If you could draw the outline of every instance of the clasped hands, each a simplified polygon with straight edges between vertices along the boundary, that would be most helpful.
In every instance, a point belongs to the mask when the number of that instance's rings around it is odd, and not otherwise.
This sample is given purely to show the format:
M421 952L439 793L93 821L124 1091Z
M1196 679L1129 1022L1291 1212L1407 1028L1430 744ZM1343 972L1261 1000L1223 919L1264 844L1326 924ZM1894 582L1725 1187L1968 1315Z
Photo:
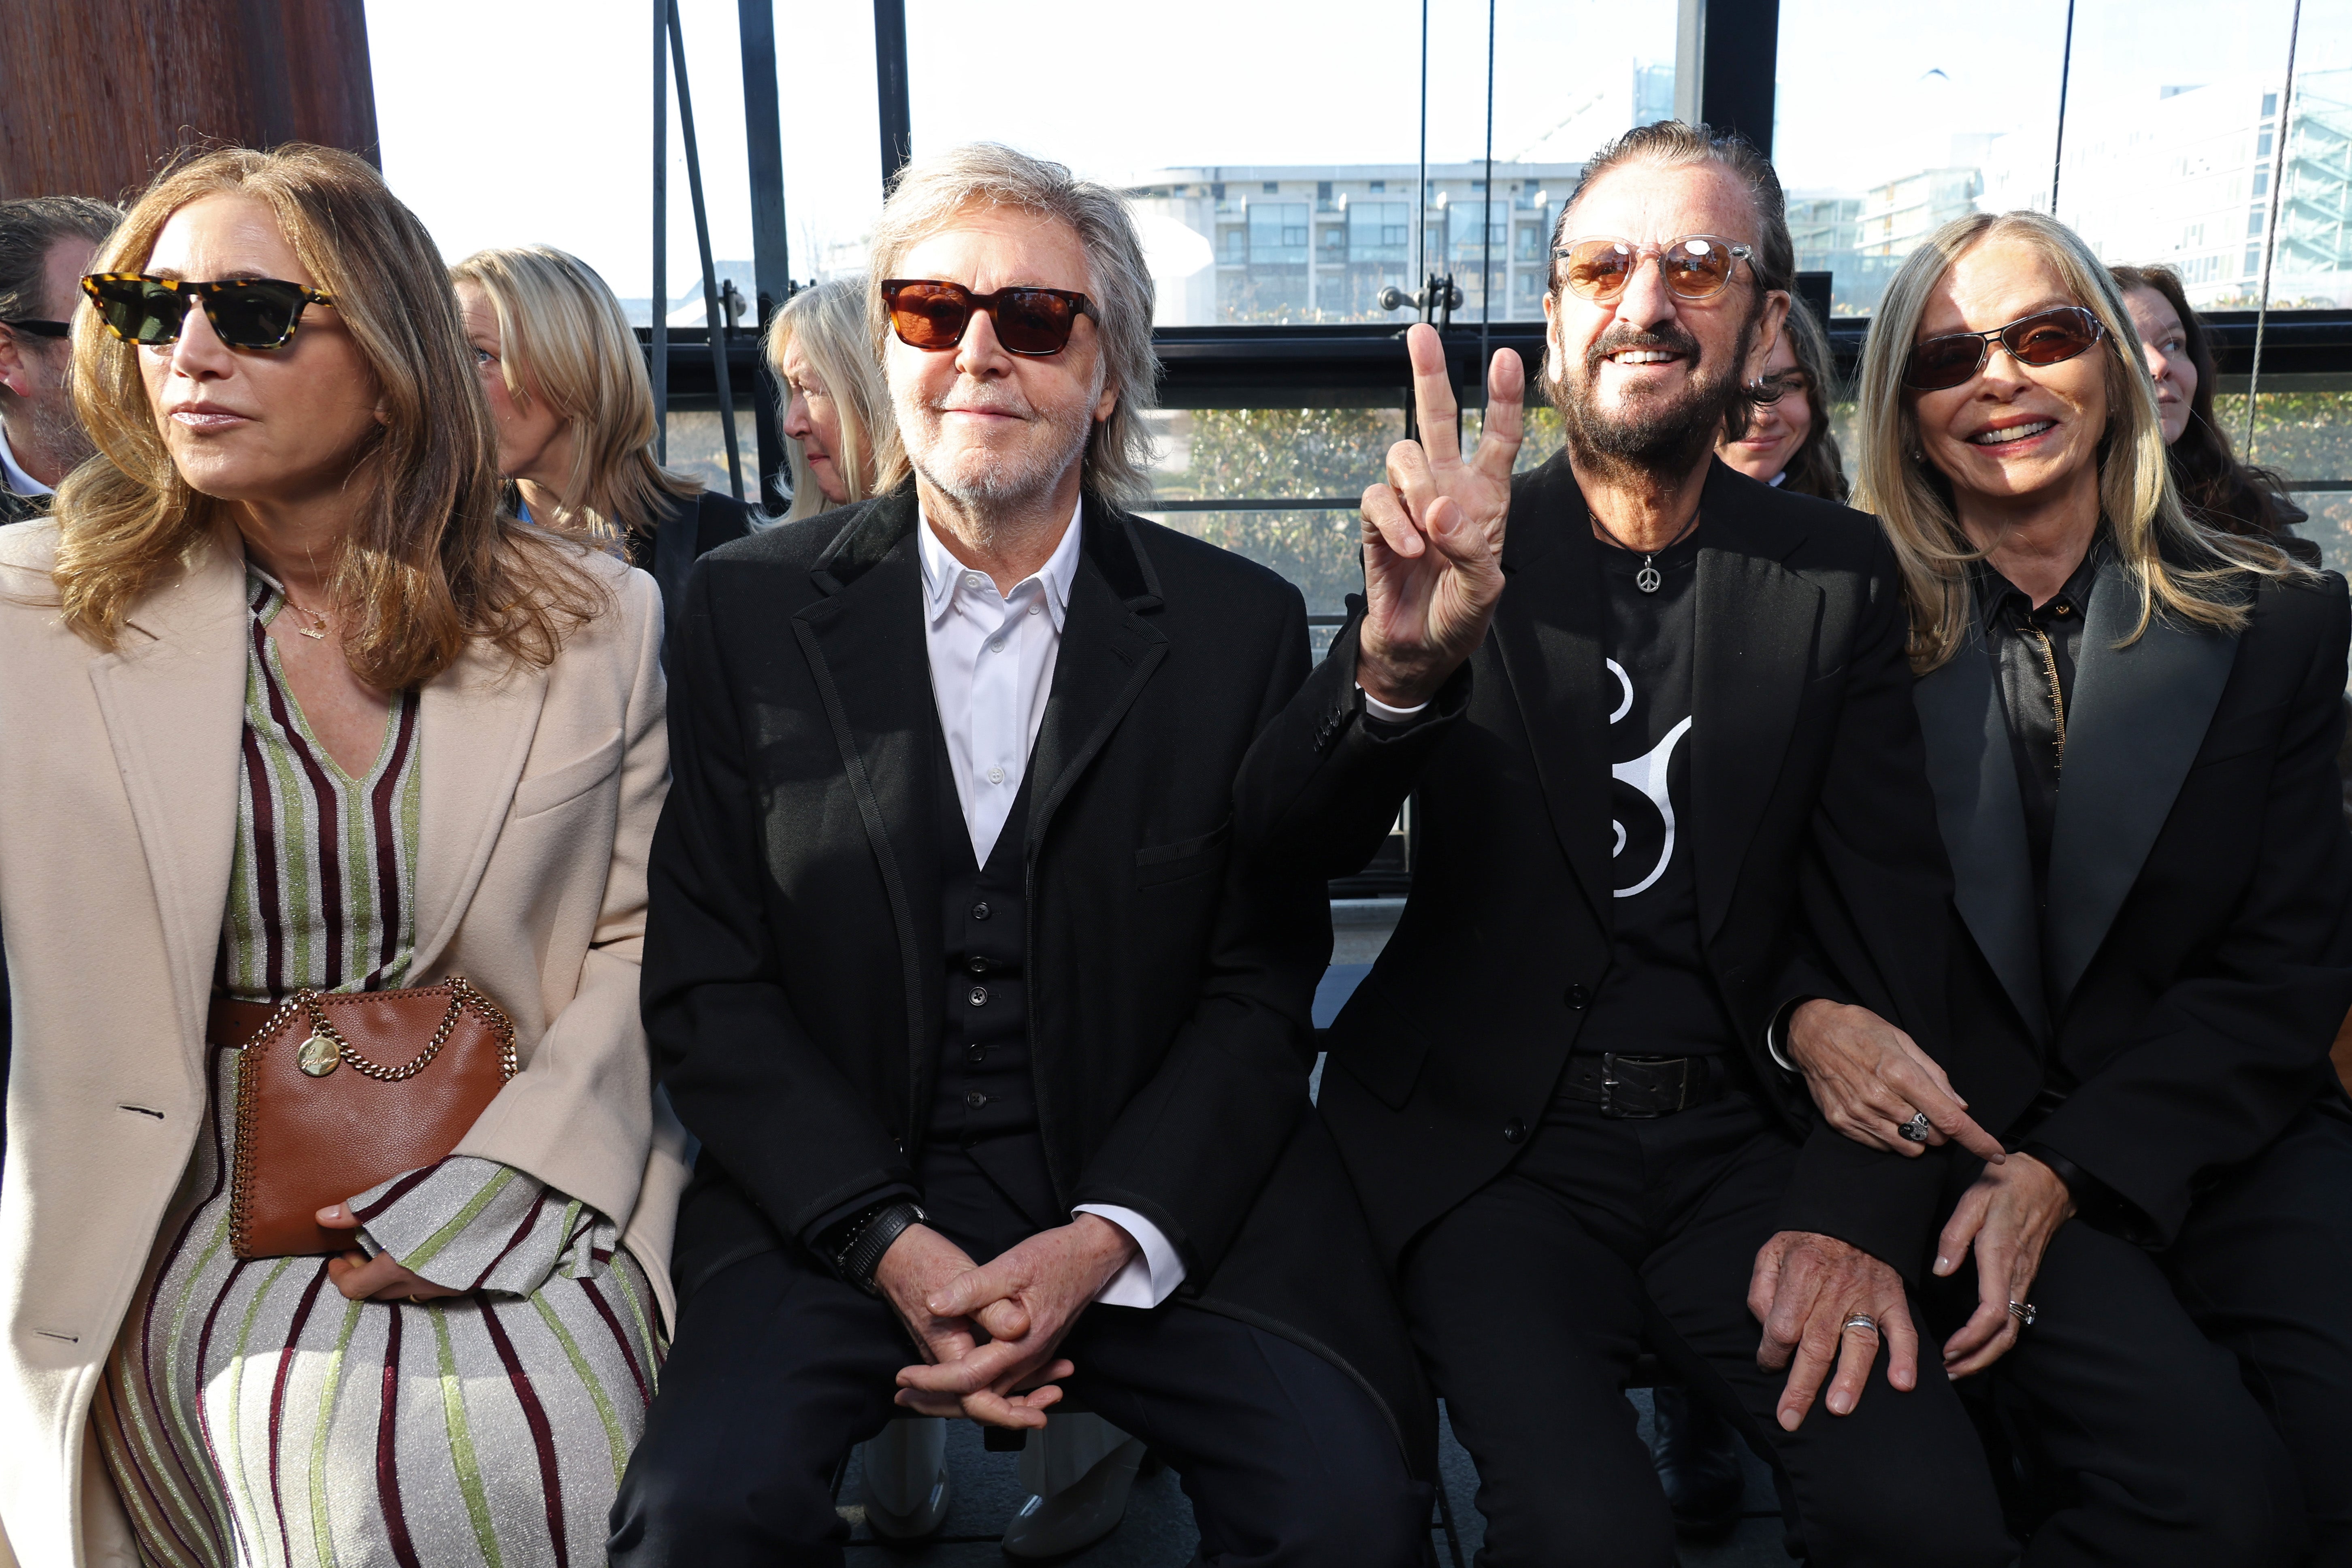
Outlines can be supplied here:
M1973 1251L1977 1266L1979 1303L1969 1320L1943 1346L1944 1370L1954 1379L1983 1371L2013 1346L2022 1325L2009 1305L2026 1301L2044 1250L2058 1228L2076 1212L2071 1191L2048 1165L2028 1154L2010 1152L1969 1117L1941 1068L1905 1033L1867 1009L1814 998L1794 1010L1789 1026L1789 1052L1827 1121L1855 1142L1916 1158L1927 1146L1954 1142L1988 1162L1985 1170L1963 1195L1938 1239L1934 1271L1938 1278L1953 1275ZM1897 1130L1918 1114L1930 1123L1923 1143L1903 1139Z
M1003 1427L1034 1429L1046 1425L1046 1410L1063 1396L1056 1383L1075 1369L1054 1352L1081 1312L1139 1252L1138 1245L1122 1228L1092 1214L1079 1214L1069 1224L1034 1235L982 1266L927 1225L911 1226L890 1246L876 1272L876 1285L898 1314L926 1361L898 1373L897 1404L927 1415L962 1416Z

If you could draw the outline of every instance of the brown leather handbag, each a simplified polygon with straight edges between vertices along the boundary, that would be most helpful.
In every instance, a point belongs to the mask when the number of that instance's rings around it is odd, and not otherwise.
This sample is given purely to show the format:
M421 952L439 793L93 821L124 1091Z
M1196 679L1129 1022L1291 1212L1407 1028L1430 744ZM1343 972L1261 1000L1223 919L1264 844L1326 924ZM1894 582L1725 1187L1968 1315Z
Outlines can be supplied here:
M208 1040L243 1050L236 1108L230 1225L233 1251L241 1259L341 1252L355 1246L352 1234L318 1226L315 1211L446 1157L518 1068L513 1026L505 1014L461 976L438 984L390 992L340 994L299 991L276 1006L216 999L208 1020Z

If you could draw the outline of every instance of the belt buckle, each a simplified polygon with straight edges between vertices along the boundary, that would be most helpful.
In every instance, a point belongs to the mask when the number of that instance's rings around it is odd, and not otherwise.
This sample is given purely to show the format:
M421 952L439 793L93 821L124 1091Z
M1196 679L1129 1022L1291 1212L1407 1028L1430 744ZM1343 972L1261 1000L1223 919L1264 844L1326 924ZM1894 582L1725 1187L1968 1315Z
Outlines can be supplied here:
M1639 1110L1619 1107L1612 1091L1622 1082L1616 1075L1617 1053L1603 1052L1603 1074L1601 1086L1601 1112L1604 1119L1636 1120L1657 1120L1664 1113L1655 1109Z

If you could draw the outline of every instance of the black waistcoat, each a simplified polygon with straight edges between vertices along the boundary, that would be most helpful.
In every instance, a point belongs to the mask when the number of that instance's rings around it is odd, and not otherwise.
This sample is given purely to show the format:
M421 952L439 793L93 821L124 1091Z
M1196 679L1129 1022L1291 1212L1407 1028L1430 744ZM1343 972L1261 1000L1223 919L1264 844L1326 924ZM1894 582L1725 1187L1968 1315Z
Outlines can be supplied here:
M942 736L935 743L934 795L940 847L944 997L935 1089L919 1173L927 1201L950 1230L974 1232L971 1240L994 1240L1061 1224L1039 1127L1029 1032L1025 842L1031 794L1027 772L984 867L976 861Z

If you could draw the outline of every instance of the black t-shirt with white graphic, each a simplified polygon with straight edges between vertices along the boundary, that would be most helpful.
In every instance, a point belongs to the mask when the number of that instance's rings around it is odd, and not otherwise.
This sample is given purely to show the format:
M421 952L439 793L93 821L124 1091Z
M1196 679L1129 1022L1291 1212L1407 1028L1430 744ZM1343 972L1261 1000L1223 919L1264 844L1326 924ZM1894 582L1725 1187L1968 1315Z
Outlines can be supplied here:
M1728 1050L1734 1036L1701 951L1690 818L1697 531L1653 560L1660 582L1653 594L1640 589L1643 555L1601 544L1604 592L1604 700L1610 703L1608 734L1612 810L1614 952L1576 1047L1579 1051L1673 1057Z

